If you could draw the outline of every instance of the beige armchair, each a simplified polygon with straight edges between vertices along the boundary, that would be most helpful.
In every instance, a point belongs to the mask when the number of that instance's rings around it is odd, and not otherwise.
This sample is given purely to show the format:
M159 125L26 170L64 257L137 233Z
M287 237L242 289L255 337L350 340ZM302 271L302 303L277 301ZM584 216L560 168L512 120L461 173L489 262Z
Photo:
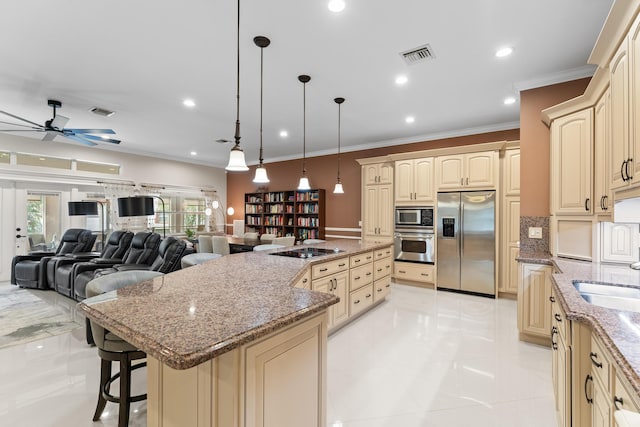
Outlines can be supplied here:
M293 236L289 236L287 237L278 237L274 238L271 242L273 244L277 244L285 246L291 246L295 245L295 237Z

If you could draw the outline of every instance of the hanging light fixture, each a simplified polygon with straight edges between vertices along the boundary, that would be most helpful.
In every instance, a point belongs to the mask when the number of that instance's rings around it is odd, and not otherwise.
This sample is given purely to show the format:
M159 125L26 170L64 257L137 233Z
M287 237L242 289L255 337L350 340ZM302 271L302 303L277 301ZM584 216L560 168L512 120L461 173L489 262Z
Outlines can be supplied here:
M340 173L340 144L341 138L340 140L341 118L341 105L346 99L339 97L333 100L338 104L338 162L337 177L337 181L335 185L333 193L336 194L343 194L344 192L343 186L341 182Z
M311 77L307 75L298 75L298 80L303 83L303 164L302 175L297 189L300 191L306 191L311 189L309 181L307 176L306 165L306 84L310 81Z
M239 35L240 29L240 0L238 0L237 5L237 94L236 96L237 112L234 141L235 141L235 146L231 150L229 158L229 162L225 169L229 171L246 171L249 169L246 164L243 150L239 147L240 141L240 126L239 115L240 109L239 105L240 95L240 39Z
M269 45L270 41L267 37L261 36L257 36L254 38L254 42L260 49L261 53L260 64L261 62L260 73L260 141L259 164L255 172L255 176L253 180L254 183L270 183L265 166L263 163L263 49Z

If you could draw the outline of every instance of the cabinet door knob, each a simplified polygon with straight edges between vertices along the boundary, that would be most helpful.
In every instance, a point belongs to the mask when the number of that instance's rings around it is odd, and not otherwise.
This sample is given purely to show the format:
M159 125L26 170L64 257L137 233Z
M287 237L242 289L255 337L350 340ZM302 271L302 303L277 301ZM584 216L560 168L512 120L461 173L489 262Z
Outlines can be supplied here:
M554 316L555 320L559 322L563 321L562 320L562 316L558 313L555 313Z
M587 392L588 388L588 383L593 381L593 377L592 376L588 374L585 379L584 388L585 397L588 404L592 404L593 403L593 399L589 397Z
M622 397L614 396L614 405L616 409L616 410L620 410L624 404L623 398ZM619 405L621 406L618 406Z
M549 301L553 303L555 302L555 298L552 296L550 296L549 299Z

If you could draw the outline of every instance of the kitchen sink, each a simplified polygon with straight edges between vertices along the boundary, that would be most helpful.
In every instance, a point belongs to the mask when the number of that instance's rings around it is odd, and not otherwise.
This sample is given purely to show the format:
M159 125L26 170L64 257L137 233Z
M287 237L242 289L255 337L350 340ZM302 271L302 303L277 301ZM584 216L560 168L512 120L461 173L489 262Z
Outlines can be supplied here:
M584 300L592 304L597 305L602 307L626 311L640 312L640 288L625 287L613 284L578 281L573 281L573 285L578 291Z

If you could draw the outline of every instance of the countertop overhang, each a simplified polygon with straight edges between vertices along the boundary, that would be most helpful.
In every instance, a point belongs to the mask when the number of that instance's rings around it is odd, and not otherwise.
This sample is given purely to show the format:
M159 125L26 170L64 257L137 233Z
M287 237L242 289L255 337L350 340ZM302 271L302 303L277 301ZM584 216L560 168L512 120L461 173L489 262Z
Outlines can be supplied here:
M640 288L640 271L633 270L625 265L603 264L559 258L543 253L529 253L522 252L517 260L522 262L552 265L555 269L552 279L552 285L558 296L559 301L569 320L576 321L588 324L592 330L601 340L636 393L640 396L640 313L604 308L586 302L572 284L574 280L579 280L600 283L609 283L625 286Z
M270 251L240 253L226 256L82 301L78 306L91 319L173 369L188 369L242 345L324 310L340 300L334 295L295 288L295 284L313 264L388 247L391 242L367 242L344 240L335 240L313 246L333 249L338 248L344 252L306 259L289 258L269 255Z

